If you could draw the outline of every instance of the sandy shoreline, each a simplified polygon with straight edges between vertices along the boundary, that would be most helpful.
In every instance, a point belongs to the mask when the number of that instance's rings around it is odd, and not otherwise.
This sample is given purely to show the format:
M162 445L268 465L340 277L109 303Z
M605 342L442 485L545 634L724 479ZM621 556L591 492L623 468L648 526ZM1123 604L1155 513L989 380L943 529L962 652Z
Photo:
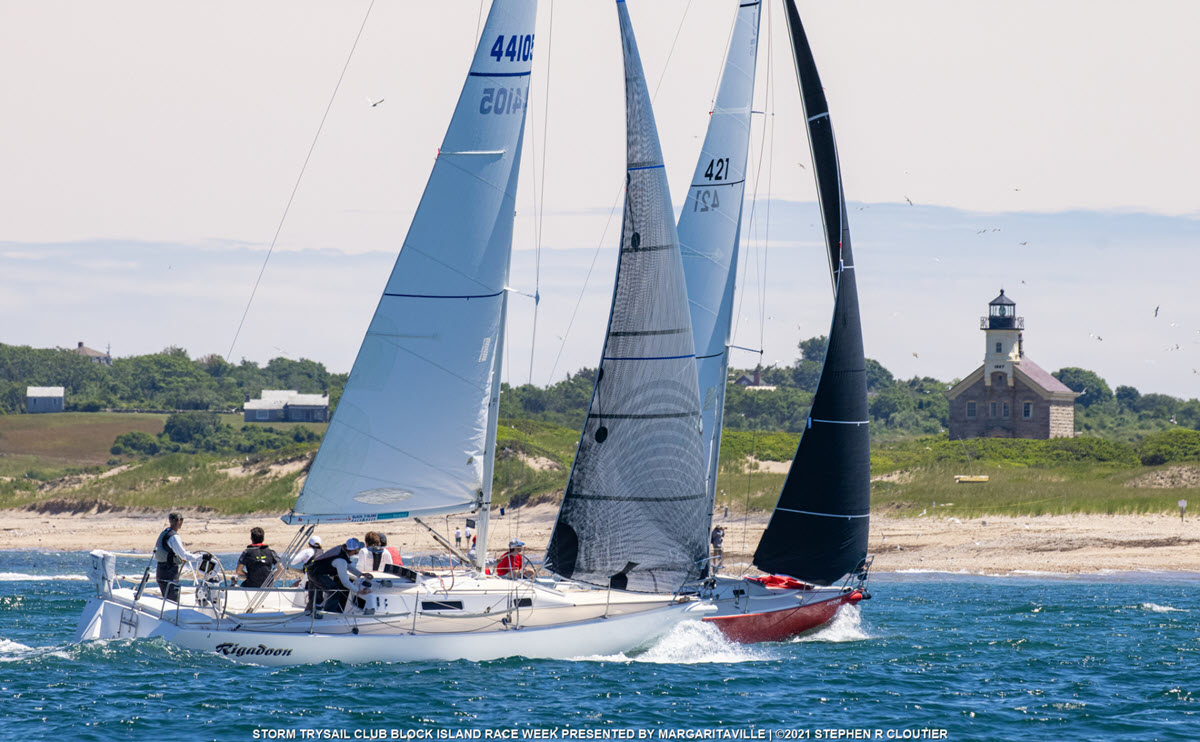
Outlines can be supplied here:
M1105 571L1154 571L1200 572L1200 522L1163 515L1075 515L1019 518L993 517L982 519L872 517L870 546L875 571L890 572L913 570L1004 574L1027 571L1075 574ZM166 520L162 515L101 514L79 515L49 515L17 511L0 511L0 549L90 550L95 548L147 553ZM271 516L216 517L195 513L186 520L183 536L188 549L221 553L238 552L248 543L248 530L255 525L265 528L269 544L282 551L295 531ZM544 551L557 509L546 505L507 511L505 518L492 517L491 551L502 550L510 538L520 537L534 554ZM433 539L414 522L322 526L317 529L327 545L374 529L387 533L390 545L399 545L404 553L429 553L439 551ZM753 514L748 519L726 518L726 569L742 572L766 523L767 514ZM463 517L429 523L440 530L463 525Z

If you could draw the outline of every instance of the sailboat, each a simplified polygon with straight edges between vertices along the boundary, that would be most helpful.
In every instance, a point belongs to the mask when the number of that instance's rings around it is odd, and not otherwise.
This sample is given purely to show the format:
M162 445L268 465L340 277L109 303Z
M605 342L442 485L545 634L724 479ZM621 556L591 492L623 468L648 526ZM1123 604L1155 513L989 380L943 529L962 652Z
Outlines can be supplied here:
M417 519L458 512L477 511L479 540L487 543L515 197L531 71L536 1L494 0L455 111L416 214L359 351L339 405L287 523L302 526L293 543L303 544L318 523ZM93 551L91 577L98 593L86 603L76 640L159 637L182 647L243 662L274 665L340 661L483 660L517 655L544 658L616 654L647 645L679 622L713 610L690 596L488 576L484 548L470 572L446 574L405 569L377 576L362 605L345 613L305 611L305 592L294 588L243 589L230 586L220 575L183 586L178 602L167 601L152 588L126 583L116 575L114 554ZM630 167L626 215L659 214L658 192L640 188L655 153L646 151L646 163ZM575 522L581 541L620 544L631 538L616 521L602 519ZM648 222L626 236L629 249L650 254L667 230ZM618 4L628 72L630 51L637 59L624 3ZM614 428L612 445L622 446L618 421L608 415L590 435L603 441L604 425ZM670 580L671 558L644 573ZM606 493L603 471L580 488ZM695 383L673 393L694 400ZM631 108L649 103L645 95L629 97ZM631 582L641 580L643 572L629 569ZM688 340L686 308L679 321ZM678 548L663 548L666 556L677 557ZM665 211L673 235L669 199Z
M627 128L627 166L625 203L617 271L607 330L587 418L544 560L545 568L560 577L592 585L649 593L671 593L700 577L705 563L708 510L704 489L695 358L685 281L671 200L650 97L625 3L617 0L625 64Z
M843 605L852 605L866 597L868 519L870 487L865 364L854 267L838 160L828 109L808 42L793 0L787 0L788 27L806 118L834 292L834 309L826 358L804 431L777 504L754 555L753 564L768 577L709 576L701 593L718 607L718 613L705 618L732 640L745 643L785 640L826 625ZM707 454L706 491L710 516L714 503L744 184L749 140L760 3L744 3L740 6L712 118L679 225L692 312Z

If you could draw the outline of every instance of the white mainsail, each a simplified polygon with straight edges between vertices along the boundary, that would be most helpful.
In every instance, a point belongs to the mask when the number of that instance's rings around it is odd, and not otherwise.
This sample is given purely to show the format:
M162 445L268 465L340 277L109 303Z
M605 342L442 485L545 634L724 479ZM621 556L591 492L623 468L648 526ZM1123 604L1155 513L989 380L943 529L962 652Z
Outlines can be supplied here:
M536 0L510 0L494 3L433 171L317 456L294 509L284 520L290 523L348 520L363 521L461 512L482 505L491 485L489 460L494 454L495 405L493 399L500 366L502 328L510 259L517 182L533 53Z
M708 513L713 511L723 414L737 262L750 133L761 6L759 2L740 3L710 123L678 225L678 231L691 314L701 406L702 438L706 463Z

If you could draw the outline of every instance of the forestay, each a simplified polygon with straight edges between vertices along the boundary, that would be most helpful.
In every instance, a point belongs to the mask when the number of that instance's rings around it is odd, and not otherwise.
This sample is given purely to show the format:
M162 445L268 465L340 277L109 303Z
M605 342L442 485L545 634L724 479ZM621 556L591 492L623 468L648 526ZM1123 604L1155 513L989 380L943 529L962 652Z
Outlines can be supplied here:
M753 100L761 3L744 1L738 9L728 52L706 137L677 227L690 306L701 406L703 453L706 459L706 486L708 513L711 517L714 500L722 424L735 284Z
M789 29L805 111L829 259L833 274L835 302L825 361L804 432L777 505L755 553L754 564L764 571L788 575L825 586L856 570L866 557L870 498L870 463L865 364L856 280L836 145L823 88L794 1L788 0L787 7Z
M627 152L626 192L618 268L608 328L594 392L573 467L546 555L546 567L561 576L614 588L669 593L700 574L707 551L707 525L694 350L676 228L653 113L626 7L617 1L624 53L626 88Z
M518 173L532 62L536 0L497 0L493 5L456 108L422 198L326 434L293 513L283 519L289 522L386 519L464 511L482 503L494 449L495 405Z

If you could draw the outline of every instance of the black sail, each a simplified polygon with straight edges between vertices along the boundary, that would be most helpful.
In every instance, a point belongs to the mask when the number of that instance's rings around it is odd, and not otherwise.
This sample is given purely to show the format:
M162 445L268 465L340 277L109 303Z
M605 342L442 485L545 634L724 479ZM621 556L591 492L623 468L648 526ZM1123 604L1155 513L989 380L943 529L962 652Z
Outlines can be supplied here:
M870 487L870 462L865 363L855 272L835 140L825 98L811 50L793 0L787 0L788 25L805 112L835 296L833 317L824 365L807 422L780 498L754 555L754 565L767 572L787 575L818 585L830 585L857 569L866 557L869 523Z

